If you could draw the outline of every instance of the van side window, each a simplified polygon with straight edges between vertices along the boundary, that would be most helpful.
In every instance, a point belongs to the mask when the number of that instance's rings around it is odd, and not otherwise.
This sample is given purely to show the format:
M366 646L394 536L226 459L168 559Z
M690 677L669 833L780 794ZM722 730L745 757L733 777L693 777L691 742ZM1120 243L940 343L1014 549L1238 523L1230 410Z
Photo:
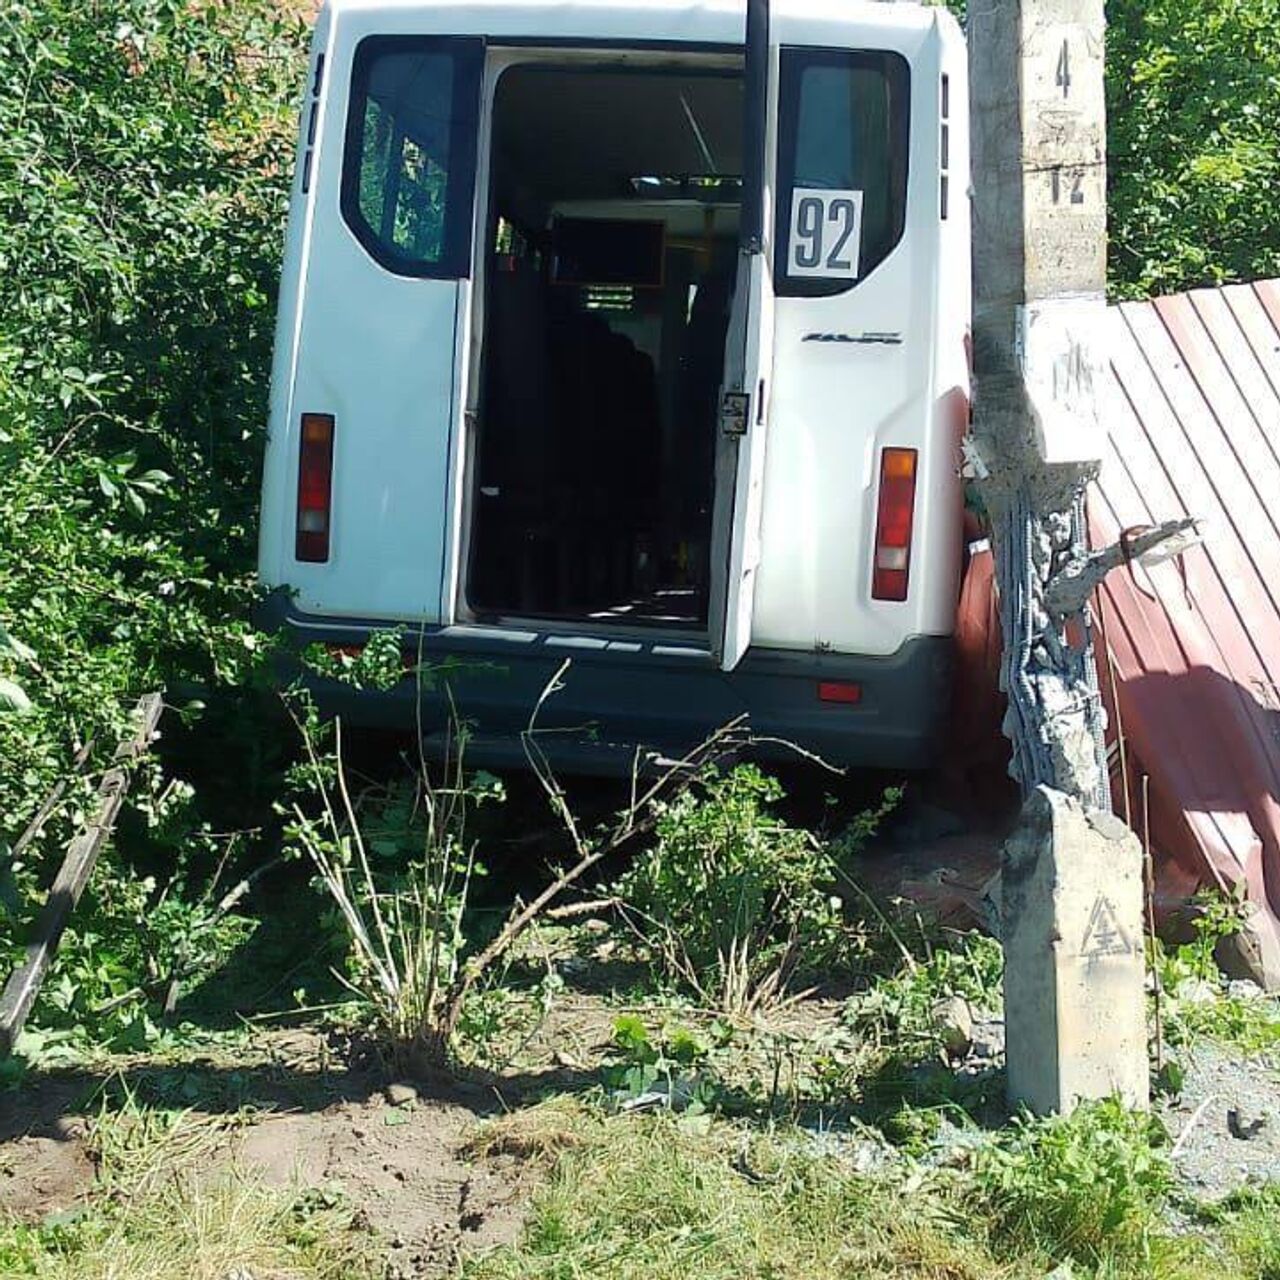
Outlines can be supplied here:
M370 37L356 49L347 124L341 200L344 219L370 254L391 271L410 276L456 278L469 274L479 84L483 58L483 42L464 39Z
M781 54L777 218L774 255L775 293L784 296L821 296L847 291L871 273L901 240L905 227L909 141L910 71L906 60L896 53L784 49Z

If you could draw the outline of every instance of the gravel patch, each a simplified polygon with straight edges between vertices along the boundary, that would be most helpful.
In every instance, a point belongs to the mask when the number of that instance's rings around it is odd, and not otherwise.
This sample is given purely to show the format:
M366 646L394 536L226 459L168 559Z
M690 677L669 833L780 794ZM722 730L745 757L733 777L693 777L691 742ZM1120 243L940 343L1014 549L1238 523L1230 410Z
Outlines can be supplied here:
M1197 1199L1213 1200L1249 1184L1280 1181L1280 1055L1245 1057L1227 1047L1201 1042L1179 1051L1178 1060L1186 1073L1182 1091L1176 1099L1159 1099L1155 1109L1172 1135L1175 1169L1188 1192Z

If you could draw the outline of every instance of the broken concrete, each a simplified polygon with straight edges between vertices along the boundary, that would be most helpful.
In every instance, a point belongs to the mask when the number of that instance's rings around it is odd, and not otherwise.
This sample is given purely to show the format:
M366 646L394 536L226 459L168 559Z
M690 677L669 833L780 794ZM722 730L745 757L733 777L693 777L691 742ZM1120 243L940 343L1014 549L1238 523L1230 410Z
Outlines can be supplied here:
M1019 826L1004 846L1002 878L1006 1047L1009 1101L1039 1114L1070 1111L1079 1101L1117 1095L1132 1106L1148 1106L1149 1090L1144 983L1142 850L1134 834L1113 816L1085 810L1078 802L1043 786L1027 800Z
M974 186L974 423L965 458L990 520L1001 604L1002 642L1001 685L1008 697L1006 732L1014 746L1011 770L1026 794L1045 783L1100 807L1108 803L1103 727L1087 605L1082 599L1065 615L1047 605L1054 580L1088 558L1083 509L1085 487L1097 472L1101 433L1099 398L1107 367L1095 344L1105 310L1105 128L1102 0L1010 0L1004 5L974 9L968 17L973 171L983 179Z

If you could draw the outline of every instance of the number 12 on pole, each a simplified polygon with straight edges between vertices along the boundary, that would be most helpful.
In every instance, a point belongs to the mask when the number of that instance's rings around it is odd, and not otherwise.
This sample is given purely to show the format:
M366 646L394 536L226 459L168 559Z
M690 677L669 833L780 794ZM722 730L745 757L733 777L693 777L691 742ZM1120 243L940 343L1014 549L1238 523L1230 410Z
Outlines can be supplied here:
M795 277L857 280L862 222L863 192L859 190L807 188L793 187L787 265L787 275Z

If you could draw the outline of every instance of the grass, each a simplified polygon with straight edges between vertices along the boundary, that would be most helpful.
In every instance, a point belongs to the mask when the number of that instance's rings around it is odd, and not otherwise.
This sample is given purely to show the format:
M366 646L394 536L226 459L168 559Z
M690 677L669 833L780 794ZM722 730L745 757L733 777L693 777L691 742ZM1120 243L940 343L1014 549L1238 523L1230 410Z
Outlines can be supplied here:
M1119 1102L1110 1100L1081 1106L1069 1117L1017 1120L1001 1138L979 1149L976 1157L974 1198L990 1216L990 1235L997 1248L1006 1253L1037 1251L1054 1260L1064 1259L1105 1274L1155 1274L1159 1259L1179 1250L1166 1239L1161 1215L1173 1185L1166 1132L1155 1118L1126 1110Z
M1220 1204L1199 1214L1202 1225L1216 1230L1225 1243L1228 1253L1239 1265L1238 1275L1263 1280L1276 1280L1280 1275L1280 1185L1273 1184L1269 1187L1244 1191L1228 1197Z
M1280 1051L1280 1001L1272 997L1239 997L1224 994L1215 999L1198 1003L1178 1000L1175 992L1167 1020L1168 1035L1171 1043L1178 1045L1208 1040L1236 1050L1247 1057Z
M988 1137L973 1157L934 1167L903 1158L864 1175L846 1158L819 1152L811 1133L784 1126L764 1130L718 1121L705 1128L666 1114L605 1116L589 1106L560 1098L481 1128L472 1147L477 1156L525 1150L544 1162L556 1155L553 1175L534 1196L524 1234L517 1244L465 1262L463 1280L744 1280L951 1280L1043 1277L1062 1264L1076 1280L1202 1280L1207 1275L1256 1280L1280 1278L1280 1187L1239 1196L1196 1214L1191 1230L1175 1231L1167 1209L1172 1180L1160 1126L1111 1102L1081 1108L1070 1119L1027 1120Z
M741 1280L745 1277L769 1277L773 1280L833 1280L837 1277L928 1277L937 1280L979 1280L1009 1274L979 1243L966 1239L943 1203L928 1199L909 1214L893 1211L895 1187L858 1176L835 1161L808 1154L793 1132L757 1136L738 1126L714 1125L705 1135L666 1115L604 1118L581 1108L574 1127L578 1139L561 1157L551 1180L535 1197L522 1243L464 1264L465 1280L590 1277L594 1280ZM511 1120L506 1121L505 1140L511 1142ZM563 1128L567 1118L562 1108L556 1122ZM529 1112L529 1122L546 1127Z
M180 1112L150 1111L131 1103L117 1113L105 1113L95 1122L92 1141L99 1172L91 1195L81 1207L33 1225L0 1220L0 1275L7 1280L29 1277L52 1280L229 1280L361 1280L381 1275L368 1238L350 1229L352 1216L331 1195L276 1189L215 1157L225 1140L226 1124Z
M806 1000L766 1021L732 1023L690 1004L627 988L626 998L524 989L507 973L497 990L523 1014L477 1022L480 1038L515 1039L513 1078L537 1079L562 1090L476 1127L465 1158L511 1181L526 1218L516 1243L463 1258L449 1280L1013 1280L1042 1280L1063 1265L1074 1280L1280 1280L1280 1186L1240 1193L1208 1208L1183 1195L1170 1168L1169 1139L1157 1122L1108 1102L1081 1107L1069 1118L1006 1121L999 1072L965 1075L941 1055L931 1004L942 994L962 996L977 1010L999 1006L999 949L975 935L950 938L910 959L896 948L857 997ZM209 1064L166 1057L138 1065L101 1092L109 1108L92 1127L98 1179L77 1212L35 1225L0 1224L0 1277L55 1277L59 1280L382 1278L389 1264L376 1237L353 1226L363 1214L324 1188L283 1189L266 1185L226 1159L227 1130L256 1095L251 1063L227 1076ZM649 1084L619 1090L615 1078L652 1062L695 1084L696 1105L679 1114L624 1110ZM1269 1002L1223 1000L1184 1006L1209 1022L1193 1035L1239 1035L1223 1012L1269 1017ZM566 1042L581 1051L572 1086L550 1072ZM554 938L530 935L531 958L556 973ZM315 1065L304 1056L282 1075L309 1091ZM199 1119L173 1107L204 1104L223 1119Z
M1192 1210L1176 1232L1166 1208L1170 1185L1165 1138L1154 1122L1107 1103L1081 1108L1071 1118L1021 1122L992 1134L969 1156L931 1166L902 1155L859 1173L857 1138L818 1141L805 1129L659 1114L607 1114L588 1100L560 1095L478 1126L467 1149L475 1162L515 1160L539 1178L519 1242L464 1259L454 1280L1040 1280L1063 1263L1074 1280L1276 1280L1280 1275L1280 1187L1238 1193L1215 1206ZM231 1121L146 1109L127 1099L125 1106L96 1120L91 1141L100 1171L92 1193L78 1210L36 1225L0 1224L0 1277L51 1280L372 1280L386 1273L374 1239L354 1226L352 1210L328 1190L269 1188L221 1158Z

